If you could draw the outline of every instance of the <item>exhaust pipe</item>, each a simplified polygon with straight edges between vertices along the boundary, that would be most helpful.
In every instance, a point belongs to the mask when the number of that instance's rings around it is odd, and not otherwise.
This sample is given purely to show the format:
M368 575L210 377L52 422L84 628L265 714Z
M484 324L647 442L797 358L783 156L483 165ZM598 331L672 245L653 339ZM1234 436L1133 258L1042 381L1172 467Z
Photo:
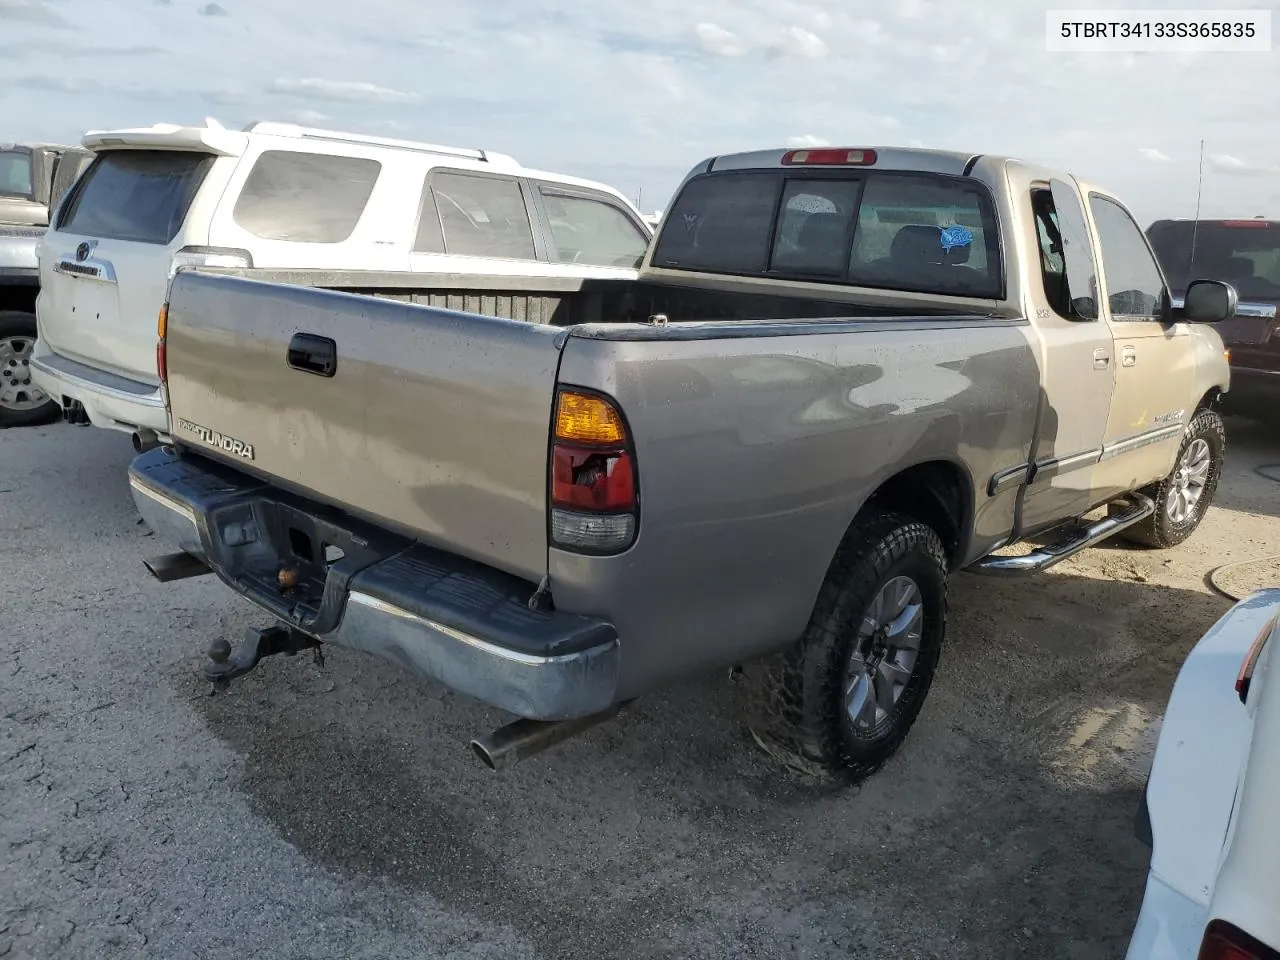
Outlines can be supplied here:
M158 580L163 583L200 576L212 573L211 568L201 560L185 552L180 552L151 558L144 561L145 568Z
M571 737L601 724L615 717L629 701L612 706L604 711L583 717L557 721L544 721L522 718L500 728L487 735L471 741L470 746L473 752L491 771L506 769Z
M159 439L157 434L153 431L149 429L143 429L132 433L132 444L136 453L144 453L154 448L159 445Z

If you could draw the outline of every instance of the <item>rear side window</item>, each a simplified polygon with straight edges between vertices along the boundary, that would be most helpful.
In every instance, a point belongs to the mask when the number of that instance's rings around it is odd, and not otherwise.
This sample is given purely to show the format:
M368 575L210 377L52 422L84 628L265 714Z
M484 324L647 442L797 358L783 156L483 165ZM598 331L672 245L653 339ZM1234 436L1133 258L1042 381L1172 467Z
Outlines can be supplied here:
M0 151L0 196L23 198L31 198L33 191L31 155L25 151Z
M536 258L531 223L519 183L509 179L437 171L432 175L431 182L441 225L446 253L455 255L532 260Z
M557 192L545 187L540 188L559 262L630 268L639 266L648 245L648 235L622 210L606 201Z
M288 151L265 151L257 159L235 204L233 218L240 227L263 239L308 243L340 243L351 237L381 172L381 163L372 159Z
M100 153L76 184L70 200L63 208L57 225L60 230L92 237L165 245L171 242L181 228L191 204L213 160L209 154L186 151L117 150Z
M753 171L748 173L712 174L690 181L675 200L655 249L654 265L670 268L831 282L914 292L998 299L1004 290L997 222L989 193L972 181L927 174L853 174L827 175Z

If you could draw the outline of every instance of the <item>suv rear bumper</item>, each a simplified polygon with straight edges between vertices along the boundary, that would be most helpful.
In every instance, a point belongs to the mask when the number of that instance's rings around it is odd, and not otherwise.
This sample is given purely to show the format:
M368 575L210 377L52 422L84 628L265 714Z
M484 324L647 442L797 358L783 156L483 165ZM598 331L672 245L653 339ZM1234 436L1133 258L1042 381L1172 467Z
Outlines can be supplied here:
M616 703L621 648L614 625L602 619L528 608L534 584L392 533L258 481L212 461L164 447L137 456L129 468L130 486L137 507L157 537L204 561L224 583L289 625L325 643L371 653L496 707L533 720L559 720L599 713ZM287 565L297 572L297 588L281 590L276 574ZM327 565L323 555L335 547L343 554Z
M168 413L161 388L135 381L91 367L55 353L38 340L30 362L33 380L47 394L65 405L63 398L80 402L93 426L131 433L141 428L153 431L160 436L167 436L169 429Z

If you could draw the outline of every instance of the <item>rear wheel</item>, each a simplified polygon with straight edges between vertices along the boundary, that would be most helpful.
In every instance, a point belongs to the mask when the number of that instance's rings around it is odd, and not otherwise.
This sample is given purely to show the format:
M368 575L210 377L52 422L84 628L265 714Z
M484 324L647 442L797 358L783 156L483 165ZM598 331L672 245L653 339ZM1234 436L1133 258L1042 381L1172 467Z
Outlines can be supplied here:
M30 358L37 336L36 319L34 315L18 311L0 311L0 427L28 426L47 423L59 418L61 411L60 404L35 385L31 377Z
M1134 543L1154 548L1168 548L1180 544L1194 532L1207 512L1215 495L1225 456L1226 441L1223 421L1217 412L1206 408L1196 412L1184 433L1173 472L1161 481L1141 491L1155 502L1156 510L1151 517L1121 532L1119 536Z
M856 521L847 535L821 589L809 626L800 641L782 654L744 669L749 685L752 736L766 751L792 766L809 772L841 775L855 782L869 776L897 751L917 717L931 685L945 631L947 563L940 537L927 525L896 513L877 513Z

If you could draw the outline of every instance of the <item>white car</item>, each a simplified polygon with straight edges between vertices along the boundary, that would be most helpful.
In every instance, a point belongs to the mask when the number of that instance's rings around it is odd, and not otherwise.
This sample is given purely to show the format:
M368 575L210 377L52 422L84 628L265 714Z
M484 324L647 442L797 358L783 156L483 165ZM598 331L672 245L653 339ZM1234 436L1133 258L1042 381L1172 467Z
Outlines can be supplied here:
M1138 831L1153 847L1144 899L1126 960L1280 960L1280 674L1280 588L1256 592L1231 608L1195 646L1180 671L1168 703L1138 821Z
M37 304L38 338L30 363L35 383L82 423L134 433L135 445L152 445L167 434L168 421L156 363L157 320L171 277L181 265L321 271L377 271L398 274L397 288L406 288L405 274L458 277L462 288L473 275L549 282L634 277L653 233L639 212L619 191L597 182L527 169L503 154L263 122L233 132L209 120L203 128L163 124L147 128L88 133L81 142L97 156L54 215L38 250L41 290Z

